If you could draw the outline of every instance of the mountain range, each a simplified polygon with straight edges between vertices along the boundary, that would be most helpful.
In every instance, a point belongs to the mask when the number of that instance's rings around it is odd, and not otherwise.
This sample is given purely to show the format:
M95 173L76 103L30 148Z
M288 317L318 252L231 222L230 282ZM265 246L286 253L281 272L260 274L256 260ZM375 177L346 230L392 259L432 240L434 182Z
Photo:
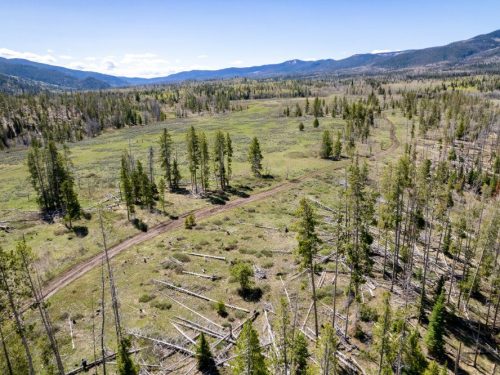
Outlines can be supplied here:
M175 83L190 80L228 79L237 77L257 79L287 77L308 77L334 75L380 74L397 71L418 73L430 72L500 72L500 29L493 32L442 46L421 49L382 53L373 53L357 54L341 60L327 59L313 61L293 60L275 64L238 68L234 67L217 70L195 70L176 73L168 76L146 79L114 76L95 72L70 69L62 67L39 63L23 59L12 59L0 58L0 90L13 93L46 90L92 90L141 85Z

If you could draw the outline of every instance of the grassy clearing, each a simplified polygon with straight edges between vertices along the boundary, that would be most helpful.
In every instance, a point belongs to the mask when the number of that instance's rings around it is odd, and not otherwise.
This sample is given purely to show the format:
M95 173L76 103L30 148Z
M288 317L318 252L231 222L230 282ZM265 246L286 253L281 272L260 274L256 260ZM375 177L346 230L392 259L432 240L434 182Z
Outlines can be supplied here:
M48 224L39 220L36 214L37 208L34 192L29 183L25 162L26 150L18 149L0 154L0 166L7 171L0 175L0 205L5 219L14 229L9 233L0 232L0 246L8 248L24 234L40 259L40 269L47 280L100 251L96 204L103 201L106 206L112 203L108 198L119 195L118 184L120 156L124 149L130 148L137 158L146 163L149 145L158 149L157 141L163 129L167 127L171 131L178 150L178 156L181 161L185 160L184 149L186 128L191 125L206 132L210 141L215 131L222 130L231 134L235 151L233 167L233 186L239 190L243 189L251 194L270 187L287 179L292 179L327 166L332 162L318 158L319 143L323 129L337 130L343 128L343 120L329 117L320 118L320 127L314 130L311 117L289 118L281 116L283 101L277 100L250 101L247 110L213 116L198 116L182 119L169 119L159 124L110 131L101 136L70 145L79 196L83 206L93 216L88 220L83 219L74 225L87 228L88 235L77 234L67 230L62 223ZM259 180L252 177L246 159L248 143L253 136L259 137L264 156L264 168L274 179ZM209 205L208 201L193 198L189 195L168 194L166 211L169 215L176 216ZM126 213L122 207L113 207L107 215L115 229L108 242L112 245L139 231L126 221ZM370 152L374 153L390 144L387 129L382 125L375 132ZM138 216L150 227L167 218L157 214L152 214L145 210L139 210ZM185 164L181 162L181 173L187 183L188 172ZM370 154L368 145L360 145L360 153ZM160 178L159 162L155 160L155 177ZM299 131L298 124L302 121L305 125L305 131Z

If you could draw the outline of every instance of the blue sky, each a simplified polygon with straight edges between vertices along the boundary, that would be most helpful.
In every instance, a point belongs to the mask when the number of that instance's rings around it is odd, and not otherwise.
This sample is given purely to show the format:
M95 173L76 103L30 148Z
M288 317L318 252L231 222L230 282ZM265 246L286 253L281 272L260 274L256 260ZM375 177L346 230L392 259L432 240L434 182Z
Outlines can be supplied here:
M215 1L166 0L162 1L63 0L51 1L0 0L0 56L25 58L51 64L118 75L152 77L190 69L214 69L232 66L247 66L280 62L291 59L343 58L356 53L429 47L467 38L500 28L500 1L426 1L355 1L297 1L293 0Z

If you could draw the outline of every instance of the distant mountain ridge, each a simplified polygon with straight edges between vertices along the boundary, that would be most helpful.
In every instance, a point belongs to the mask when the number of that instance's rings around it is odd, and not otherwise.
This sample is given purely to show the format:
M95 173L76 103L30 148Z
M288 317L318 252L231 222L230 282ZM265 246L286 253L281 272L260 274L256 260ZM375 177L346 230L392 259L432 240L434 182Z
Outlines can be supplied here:
M291 60L275 64L239 68L233 67L216 70L195 70L176 73L168 76L152 78L137 78L121 77L94 72L71 69L20 59L12 59L0 58L0 91L6 91L15 91L15 82L21 82L33 90L38 82L44 89L79 90L91 90L140 85L171 83L193 80L227 79L240 77L258 79L280 77L297 77L336 74L342 75L373 74L395 71L407 71L416 70L420 71L439 70L449 71L458 70L477 70L488 69L489 71L500 72L500 29L491 33L477 36L466 40L454 42L447 45L416 50L410 50L375 54L371 53L357 54L341 60L327 59L313 61ZM4 87L7 81L9 90Z

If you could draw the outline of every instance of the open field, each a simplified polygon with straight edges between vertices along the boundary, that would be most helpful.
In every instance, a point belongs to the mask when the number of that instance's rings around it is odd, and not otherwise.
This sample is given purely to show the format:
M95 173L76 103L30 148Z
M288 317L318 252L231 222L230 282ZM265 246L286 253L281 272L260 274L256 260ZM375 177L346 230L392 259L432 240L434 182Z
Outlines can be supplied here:
M83 219L75 224L87 227L89 233L95 233L98 227L96 211L97 201L107 205L115 205L114 198L119 197L119 169L120 157L124 150L131 149L136 158L147 164L148 148L152 145L158 155L158 139L165 126L172 133L181 163L181 174L187 184L188 174L185 158L185 132L190 125L206 133L210 141L216 130L228 131L233 139L235 153L233 165L233 188L251 194L268 189L283 182L326 167L333 163L317 157L323 129L335 130L343 128L343 120L323 117L319 129L312 128L312 118L288 118L280 116L281 104L278 100L250 101L248 110L213 116L197 116L184 119L173 119L157 124L112 131L99 137L68 145L71 152L76 182L83 208L93 214L90 220ZM14 150L0 155L0 164L7 173L0 175L0 203L5 221L12 222L13 232L8 234L0 233L0 246L9 247L24 234L41 259L40 270L50 278L100 251L99 238L91 235L80 238L60 223L50 225L39 220L36 214L37 207L34 193L28 180L28 172L25 164L26 150ZM246 159L248 142L255 135L261 140L264 157L263 167L272 175L274 179L258 180L251 177ZM190 195L166 194L167 211L170 216L176 217L196 209L212 206L209 200L194 199ZM108 238L109 244L115 244L139 231L127 222L125 213L122 207L113 211L113 223L117 230ZM372 154L390 146L388 129L383 126L375 133ZM160 215L151 214L146 210L141 210L139 217L151 227L166 219ZM155 178L161 178L158 157L155 161ZM301 133L298 129L298 124L303 121L307 129ZM230 200L238 196L231 195Z

